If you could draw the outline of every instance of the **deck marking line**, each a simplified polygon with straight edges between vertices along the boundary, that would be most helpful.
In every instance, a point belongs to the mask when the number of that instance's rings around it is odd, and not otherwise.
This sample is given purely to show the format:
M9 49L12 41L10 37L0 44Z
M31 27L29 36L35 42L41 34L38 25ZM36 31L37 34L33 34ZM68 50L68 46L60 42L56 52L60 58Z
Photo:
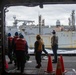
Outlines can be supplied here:
M27 63L32 63L32 61L27 61Z
M74 69L72 69L75 74L76 72L76 70Z

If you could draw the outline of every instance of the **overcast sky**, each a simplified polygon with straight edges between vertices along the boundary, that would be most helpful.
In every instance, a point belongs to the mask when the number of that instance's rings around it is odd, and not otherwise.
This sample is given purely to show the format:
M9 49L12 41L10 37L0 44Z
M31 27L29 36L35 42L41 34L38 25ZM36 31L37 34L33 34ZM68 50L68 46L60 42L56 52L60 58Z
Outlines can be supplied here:
M49 5L44 5L43 8L38 7L40 6L33 7L19 6L12 6L6 9L10 11L6 12L6 25L9 26L13 25L14 20L13 17L14 16L16 16L16 19L23 20L30 20L35 21L35 24L38 24L38 16L41 15L42 15L42 19L45 19L45 25L56 25L56 21L59 20L60 20L62 26L63 25L68 25L68 18L71 17L72 10L75 10L76 13L76 4L53 4ZM75 17L76 19L76 15L75 13ZM20 22L19 25L21 24Z

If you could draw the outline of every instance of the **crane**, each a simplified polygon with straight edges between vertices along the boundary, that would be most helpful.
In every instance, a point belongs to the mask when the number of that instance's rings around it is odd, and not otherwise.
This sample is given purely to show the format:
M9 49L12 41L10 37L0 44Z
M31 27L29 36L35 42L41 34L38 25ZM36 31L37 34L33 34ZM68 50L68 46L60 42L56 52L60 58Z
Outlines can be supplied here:
M23 22L23 25L28 25L26 24L32 23L33 25L34 21L30 20L20 20L16 19L16 16L12 17L14 18L14 23L13 23L16 27L18 23L19 22Z

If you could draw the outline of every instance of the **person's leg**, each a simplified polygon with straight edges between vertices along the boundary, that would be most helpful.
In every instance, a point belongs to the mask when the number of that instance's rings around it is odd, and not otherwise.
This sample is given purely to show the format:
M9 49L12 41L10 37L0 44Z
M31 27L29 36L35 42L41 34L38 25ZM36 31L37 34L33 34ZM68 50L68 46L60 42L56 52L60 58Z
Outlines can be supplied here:
M20 68L20 59L19 52L17 52L16 55L16 61L17 65L16 63L17 66L17 70L21 69Z
M53 62L57 62L57 45L55 45L53 49L54 57L54 58Z
M38 53L36 53L35 56L36 63L38 64Z
M57 62L57 50L55 50L54 53L54 60L55 58L54 62Z
M20 67L21 65L21 73L25 72L24 71L25 63L26 62L25 57L25 53L23 51L21 57L20 63L21 61Z
M37 62L38 66L37 64L36 68L40 68L41 66L41 52L38 52L37 57Z
M58 45L56 45L55 48L55 60L57 63L57 53Z
M53 62L55 59L54 48L53 50L52 48L54 59L53 57Z
M16 59L16 54L13 50L12 53L13 51L12 56L13 59L12 59L14 62L14 66L16 66L17 62L16 64L17 57Z
M12 64L12 54L9 50L8 54L9 60L10 58L9 64Z
M22 62L21 63L21 73L25 72L24 71L25 63L24 61Z
M17 59L17 70L21 69L20 68L20 62L18 58Z

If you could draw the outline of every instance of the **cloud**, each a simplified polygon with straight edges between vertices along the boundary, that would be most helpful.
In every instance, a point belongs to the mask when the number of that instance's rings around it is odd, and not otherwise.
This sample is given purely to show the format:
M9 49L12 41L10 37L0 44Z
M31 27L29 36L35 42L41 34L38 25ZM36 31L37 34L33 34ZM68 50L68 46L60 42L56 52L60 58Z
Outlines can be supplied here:
M13 25L13 20L14 22L13 16L16 15L16 18L20 20L34 20L36 25L37 23L38 25L38 16L41 15L42 15L42 19L46 19L45 20L46 25L56 25L56 21L59 20L60 20L61 24L66 25L68 25L68 18L72 16L71 15L72 10L75 10L76 12L76 4L53 4L49 5L44 5L44 8L42 9L37 6L36 7L32 7L20 6L12 6L8 8L9 12L6 13L6 24L9 25Z

